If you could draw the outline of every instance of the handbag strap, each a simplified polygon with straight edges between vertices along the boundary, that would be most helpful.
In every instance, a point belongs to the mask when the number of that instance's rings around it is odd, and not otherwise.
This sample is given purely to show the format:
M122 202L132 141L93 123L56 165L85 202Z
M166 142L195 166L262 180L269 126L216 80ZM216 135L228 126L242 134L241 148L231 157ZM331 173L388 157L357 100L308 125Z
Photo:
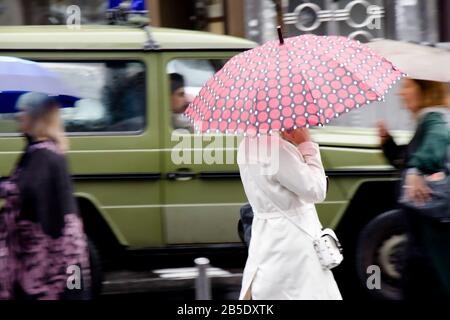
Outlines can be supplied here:
M285 211L280 210L285 217L295 226L300 230L302 231L314 241L317 238L315 238L304 228L299 225L288 215L284 212Z
M296 227L303 232L308 236L314 241L317 239L308 231L304 228L298 225L294 220L289 217L290 216L283 211L285 210L280 209L274 200L272 202L276 209L278 209L287 220L289 221ZM260 190L264 195L265 196L270 199L271 198L264 189L261 188ZM328 181L327 183L327 188L328 186Z
M290 216L283 211L285 210L281 210L278 206L274 201L271 202L274 204L275 208L279 210L285 218L289 221L296 227L303 232L313 240L313 241L317 239L312 235L304 228L300 226L294 221L289 217ZM262 189L259 190L265 195L263 196L265 196L270 199L271 197Z

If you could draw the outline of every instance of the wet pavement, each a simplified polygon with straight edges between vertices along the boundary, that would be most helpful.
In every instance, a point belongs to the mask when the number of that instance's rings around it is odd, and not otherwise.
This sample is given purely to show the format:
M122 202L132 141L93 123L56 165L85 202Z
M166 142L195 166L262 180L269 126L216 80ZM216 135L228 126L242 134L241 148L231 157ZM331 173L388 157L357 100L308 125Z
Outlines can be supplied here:
M140 255L132 255L119 260L125 262L119 266L114 266L103 271L103 283L101 299L111 300L120 299L137 299L142 298L146 299L170 301L185 300L194 300L196 280L198 276L198 271L193 260L200 257L207 257L210 262L207 272L213 300L234 300L238 299L243 270L247 256L245 246L235 250L213 250L209 252L199 252L183 254L169 254L144 256Z
M195 284L198 273L197 269L192 267L181 267L179 268L171 268L157 269L149 271L137 271L125 270L108 272L104 275L103 288L101 299L127 299L142 298L156 300L195 300ZM210 267L207 272L210 283L213 299L224 300L235 300L238 298L242 275L242 269L225 269L214 267Z

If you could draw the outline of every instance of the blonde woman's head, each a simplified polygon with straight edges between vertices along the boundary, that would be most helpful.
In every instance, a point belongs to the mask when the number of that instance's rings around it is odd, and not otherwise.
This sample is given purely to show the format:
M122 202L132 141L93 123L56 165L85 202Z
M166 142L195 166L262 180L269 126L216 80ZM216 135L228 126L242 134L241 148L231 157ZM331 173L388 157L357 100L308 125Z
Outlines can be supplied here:
M418 113L421 109L434 106L449 106L449 88L447 84L442 82L404 78L399 93L407 109L414 113Z
M22 132L34 139L39 140L49 139L54 141L62 151L68 151L68 142L66 138L59 110L60 108L59 102L55 99L45 94L41 93L32 92L21 95L17 103L17 108L19 111L18 117L19 127Z

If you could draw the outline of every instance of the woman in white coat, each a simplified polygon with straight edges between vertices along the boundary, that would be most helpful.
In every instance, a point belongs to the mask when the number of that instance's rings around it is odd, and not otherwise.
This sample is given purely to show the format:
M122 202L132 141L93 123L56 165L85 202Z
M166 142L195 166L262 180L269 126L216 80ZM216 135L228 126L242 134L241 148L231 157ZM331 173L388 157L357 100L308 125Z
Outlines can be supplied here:
M254 215L248 259L245 267L240 298L242 300L259 300L342 299L331 270L323 270L313 246L313 241L322 229L314 204L323 201L326 195L326 178L320 156L318 145L310 141L308 129L296 129L276 134L244 138L239 147L238 160L242 182L248 199L254 211Z

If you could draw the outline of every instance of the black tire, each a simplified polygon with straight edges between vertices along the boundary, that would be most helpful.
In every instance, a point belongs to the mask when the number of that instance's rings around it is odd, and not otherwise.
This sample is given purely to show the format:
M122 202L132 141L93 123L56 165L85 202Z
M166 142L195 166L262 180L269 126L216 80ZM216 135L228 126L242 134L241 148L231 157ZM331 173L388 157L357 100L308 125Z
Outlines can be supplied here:
M101 261L100 256L96 247L94 243L91 239L88 239L88 246L90 262L91 285L91 295L94 300L99 297L101 293L102 287L102 279L103 281L102 272Z
M407 243L406 230L404 219L403 212L399 210L391 210L380 215L373 219L365 226L361 232L357 242L356 255L356 268L358 276L362 286L366 289L371 296L378 299L391 300L401 300L403 296L401 286L401 277L404 259L405 248ZM373 265L378 266L380 271L380 288L369 289L367 283L368 278L374 271L368 272L368 267Z

